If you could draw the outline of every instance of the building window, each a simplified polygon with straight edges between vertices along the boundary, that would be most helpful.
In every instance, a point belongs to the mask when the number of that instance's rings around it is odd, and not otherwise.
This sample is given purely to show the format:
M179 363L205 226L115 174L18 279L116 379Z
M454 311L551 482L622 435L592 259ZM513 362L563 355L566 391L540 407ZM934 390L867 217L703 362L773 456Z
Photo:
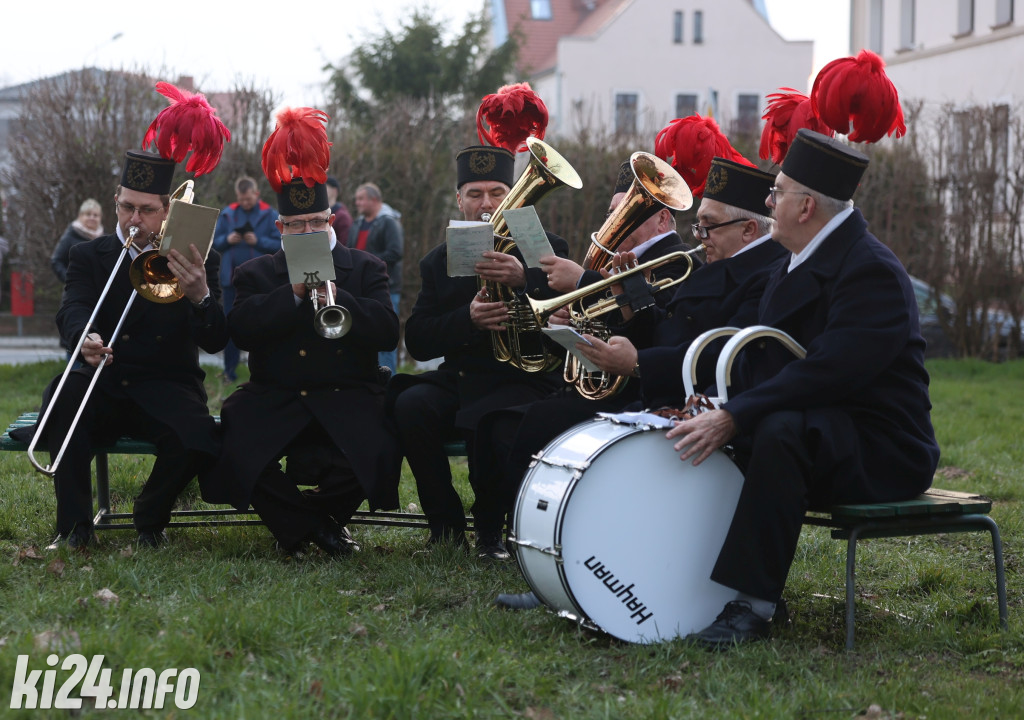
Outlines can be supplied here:
M913 49L915 45L915 0L901 0L900 49Z
M673 15L673 42L676 44L683 44L683 33L684 29L683 20L683 11L675 11Z
M694 11L693 16L693 44L703 44L703 11Z
M759 123L761 114L760 109L760 96L757 94L739 94L737 104L737 116L735 126L736 133L752 135L757 133L759 129Z
M697 94L681 93L676 95L675 100L675 118L684 118L698 113L698 98Z
M1014 0L997 0L996 7L996 26L1013 23L1014 18Z
M637 130L638 108L638 94L634 93L617 93L615 96L615 132L621 134L635 134Z
M974 0L958 0L958 16L957 35L964 35L972 33L974 28Z
M883 0L871 0L869 11L869 34L868 43L869 49L879 55L883 54L883 37L882 33L883 25Z
M530 0L531 18L535 20L548 20L552 19L551 0Z

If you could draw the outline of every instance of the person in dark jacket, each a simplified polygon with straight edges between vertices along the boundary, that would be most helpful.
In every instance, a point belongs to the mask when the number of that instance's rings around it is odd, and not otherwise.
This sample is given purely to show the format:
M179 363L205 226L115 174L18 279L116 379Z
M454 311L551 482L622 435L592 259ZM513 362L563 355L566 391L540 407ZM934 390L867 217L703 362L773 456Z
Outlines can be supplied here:
M405 345L414 359L423 360L445 357L439 369L418 375L403 374L393 377L389 386L389 409L401 446L416 480L419 498L430 525L430 543L446 542L465 543L465 515L462 502L452 485L452 475L443 443L452 439L465 439L469 448L470 482L476 495L473 508L478 556L498 560L509 559L501 537L506 517L495 494L485 489L492 482L477 473L473 454L476 423L486 411L544 397L558 385L560 372L529 372L495 358L491 335L509 318L504 302L489 296L487 289L478 286L478 277L449 277L447 271L447 244L443 241L420 260L422 287L405 329ZM461 212L467 221L478 221L497 210L513 183L513 155L503 148L476 146L461 150L456 159L458 175L456 199ZM517 249L513 253L487 252L475 268L480 278L510 288L509 292L540 297L553 297L541 268L526 268ZM566 241L551 234L547 235L556 255L564 257L569 253Z
M398 452L384 426L384 386L378 373L377 352L396 343L399 325L388 296L388 280L384 263L371 255L349 250L334 237L325 184L308 178L325 175L326 168L304 167L288 155L278 164L272 156L274 147L320 144L324 156L328 155L325 128L309 138L302 131L310 126L294 118L318 111L302 109L278 116L278 126L264 150L264 169L274 185L271 168L281 163L293 167L293 175L276 188L281 215L277 222L287 249L289 238L302 243L307 233L329 232L335 277L330 286L336 303L346 309L353 322L348 333L330 340L316 332L311 291L304 283L291 284L285 250L252 260L235 270L236 303L228 318L231 335L239 347L249 351L251 379L226 399L221 410L224 450L218 467L219 493L207 499L231 502L241 510L252 504L286 555L300 555L311 541L332 557L346 556L359 548L344 526L367 497L372 509L398 507L398 497L378 482ZM326 301L326 283L315 287L320 306ZM280 461L287 456L287 472Z
M838 141L806 129L799 130L766 201L777 222L773 238L791 253L770 276L759 306L758 323L786 332L806 349L806 357L799 359L776 343L751 344L739 359L739 390L719 408L680 423L668 432L683 460L698 464L731 441L744 458L745 474L737 509L711 578L738 593L713 623L690 637L697 642L715 648L766 637L796 549L805 509L837 503L869 503L910 499L929 487L940 455L930 418L929 382L915 296L906 271L892 252L867 231L867 223L851 201L869 158Z
M102 224L102 209L100 203L94 199L89 198L82 203L79 209L77 218L66 228L55 247L50 260L52 269L62 284L66 282L67 271L71 248L79 243L95 239L105 234Z

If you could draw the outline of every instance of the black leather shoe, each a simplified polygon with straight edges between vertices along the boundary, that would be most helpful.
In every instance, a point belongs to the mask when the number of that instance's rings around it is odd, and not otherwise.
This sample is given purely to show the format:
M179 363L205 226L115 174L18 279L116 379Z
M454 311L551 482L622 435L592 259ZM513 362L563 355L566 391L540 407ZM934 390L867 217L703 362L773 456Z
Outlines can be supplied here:
M140 530L138 533L136 543L138 547L153 548L157 548L168 543L169 539L165 531L161 530Z
M48 551L54 551L63 546L73 549L83 549L98 543L96 535L92 528L84 529L77 527L66 536L60 533L45 549Z
M769 634L770 622L754 613L747 601L730 601L713 623L699 632L690 635L686 638L710 649L724 649L732 645L767 638Z
M501 541L500 534L482 534L478 533L476 541L476 552L479 559L502 562L510 560L511 556Z
M313 533L310 540L328 555L332 557L346 557L359 550L359 546L345 527L330 522L323 525Z
M510 610L530 610L539 607L542 603L533 591L517 594L499 594L493 603L499 607Z
M464 530L446 527L439 530L431 529L427 543L428 547L443 546L464 549L468 549L469 545Z

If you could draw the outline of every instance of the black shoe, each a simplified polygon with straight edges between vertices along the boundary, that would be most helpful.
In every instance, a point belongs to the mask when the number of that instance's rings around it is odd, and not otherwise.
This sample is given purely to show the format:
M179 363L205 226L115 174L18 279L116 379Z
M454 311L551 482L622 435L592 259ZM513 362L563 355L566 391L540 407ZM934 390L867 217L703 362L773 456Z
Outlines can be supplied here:
M284 561L302 561L305 557L308 543L301 542L289 548L285 548L275 541L274 544L274 549L281 557Z
M478 559L503 562L510 560L511 556L501 541L500 534L481 533L477 533L476 545L475 547Z
M165 531L161 530L139 530L138 533L136 543L138 547L153 548L157 548L168 543L169 539Z
M60 533L45 549L48 551L54 551L63 546L73 549L82 549L97 544L98 540L94 531L91 527L85 529L77 526L72 532L66 535Z
M327 554L332 557L347 557L360 549L347 529L332 522L327 522L311 535L311 541Z
M712 624L697 633L691 634L686 638L710 649L723 649L734 644L767 638L769 634L770 622L754 613L749 603L745 601L731 601L726 604L723 610Z
M513 610L530 610L539 607L542 603L533 591L517 594L499 594L495 600L494 604L504 609Z
M464 530L446 527L439 530L431 529L427 543L428 547L441 546L445 546L456 547L462 549L468 549L469 544Z

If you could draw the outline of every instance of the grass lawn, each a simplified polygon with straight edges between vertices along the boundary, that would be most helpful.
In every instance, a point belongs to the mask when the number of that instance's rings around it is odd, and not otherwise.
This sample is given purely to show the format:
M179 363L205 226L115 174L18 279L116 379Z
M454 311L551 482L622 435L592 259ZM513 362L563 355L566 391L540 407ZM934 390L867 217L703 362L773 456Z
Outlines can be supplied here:
M134 551L131 532L107 532L89 553L43 551L53 532L54 499L50 482L31 468L24 454L2 453L0 468L0 717L68 717L68 710L9 710L19 655L28 655L28 670L48 670L47 656L102 655L117 697L125 669L196 669L202 677L190 711L176 709L170 693L162 709L137 711L148 717L256 718L755 718L1024 718L1024 633L1021 550L1024 529L1024 360L1000 365L946 360L930 362L934 419L943 454L936 486L989 495L1003 536L1010 604L1010 632L999 631L990 544L982 534L863 541L858 552L857 649L844 651L844 544L817 528L805 528L785 594L793 620L769 641L716 655L676 642L652 646L630 645L584 630L545 611L505 612L491 606L497 592L527 590L515 566L489 567L456 550L423 553L424 530L352 528L365 550L350 560L332 561L315 553L299 563L281 561L263 527L171 530L171 545L156 551ZM0 367L0 421L37 406L42 387L61 363ZM126 510L152 463L148 457L111 458L111 480L115 506ZM226 390L210 379L211 406L216 412ZM402 484L403 505L417 501L410 475ZM470 502L465 466L456 465L460 489ZM180 503L201 505L194 485ZM55 692L72 673L57 667Z

